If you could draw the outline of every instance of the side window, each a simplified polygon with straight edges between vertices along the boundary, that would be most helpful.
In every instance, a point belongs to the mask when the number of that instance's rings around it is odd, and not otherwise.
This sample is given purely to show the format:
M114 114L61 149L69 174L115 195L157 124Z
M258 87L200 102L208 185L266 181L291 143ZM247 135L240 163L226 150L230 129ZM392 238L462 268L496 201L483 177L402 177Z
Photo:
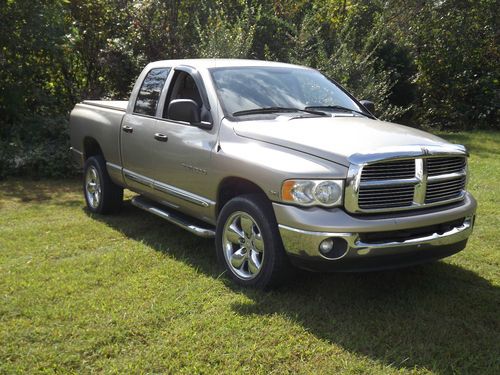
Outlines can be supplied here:
M198 88L193 78L187 73L181 71L175 73L166 100L165 107L163 115L164 118L168 118L168 105L172 100L179 99L191 99L195 101L201 109L203 103Z
M160 68L156 69L152 69L146 76L139 91L134 109L134 113L147 115L151 116L155 115L160 95L168 75L170 68Z

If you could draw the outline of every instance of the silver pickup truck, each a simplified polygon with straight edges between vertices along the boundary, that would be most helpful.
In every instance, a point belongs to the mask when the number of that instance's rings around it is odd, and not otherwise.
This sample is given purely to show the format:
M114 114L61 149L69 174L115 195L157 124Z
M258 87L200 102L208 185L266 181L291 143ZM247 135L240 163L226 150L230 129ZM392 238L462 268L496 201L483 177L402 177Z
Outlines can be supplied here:
M131 203L200 236L215 237L217 257L233 280L242 285L263 288L284 281L294 265L311 270L358 271L401 267L439 259L463 250L473 227L476 203L467 190L467 152L465 148L419 130L378 120L374 115L373 103L356 99L334 81L307 67L261 61L220 59L160 61L149 64L140 75L128 101L83 101L72 110L70 125L72 152L84 170L84 194L89 211L101 214L116 212L122 204L124 187L138 193Z

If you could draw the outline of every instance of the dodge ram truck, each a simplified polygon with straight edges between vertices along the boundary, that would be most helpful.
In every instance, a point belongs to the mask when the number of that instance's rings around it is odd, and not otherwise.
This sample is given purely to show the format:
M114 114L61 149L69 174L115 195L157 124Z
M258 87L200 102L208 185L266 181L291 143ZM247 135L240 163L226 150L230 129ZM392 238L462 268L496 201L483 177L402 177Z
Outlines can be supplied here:
M239 285L263 288L283 282L294 266L311 270L362 271L402 267L440 259L464 249L474 224L476 202L467 190L468 168L466 149L423 131L377 119L372 101L359 101L336 82L311 68L275 62L229 59L191 59L160 61L149 64L139 76L128 101L84 101L75 106L70 117L71 150L84 172L83 189L88 211L102 215L118 211L122 203L124 187L137 193L130 203L200 236L214 238L217 257L230 277Z

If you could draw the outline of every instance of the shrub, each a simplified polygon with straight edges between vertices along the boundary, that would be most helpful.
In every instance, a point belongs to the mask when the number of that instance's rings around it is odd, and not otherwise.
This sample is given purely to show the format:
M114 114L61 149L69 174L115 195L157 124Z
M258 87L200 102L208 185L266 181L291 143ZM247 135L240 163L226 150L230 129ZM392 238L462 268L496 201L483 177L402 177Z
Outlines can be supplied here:
M0 155L0 176L12 175L23 176L28 176L32 178L51 177L66 177L77 173L72 163L69 149L68 118L60 115L52 117L33 116L13 125L10 139L2 141Z

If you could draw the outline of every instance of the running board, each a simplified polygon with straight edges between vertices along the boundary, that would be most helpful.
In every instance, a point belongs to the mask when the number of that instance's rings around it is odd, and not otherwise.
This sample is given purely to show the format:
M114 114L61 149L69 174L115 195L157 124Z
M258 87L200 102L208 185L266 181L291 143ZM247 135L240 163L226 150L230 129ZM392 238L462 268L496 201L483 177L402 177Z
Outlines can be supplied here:
M132 204L137 207L154 214L186 230L198 236L206 238L211 238L215 237L215 231L210 228L195 224L194 222L190 222L188 217L181 214L168 211L164 206L160 207L158 204L141 196L136 196L131 201ZM193 221L197 221L195 218Z

